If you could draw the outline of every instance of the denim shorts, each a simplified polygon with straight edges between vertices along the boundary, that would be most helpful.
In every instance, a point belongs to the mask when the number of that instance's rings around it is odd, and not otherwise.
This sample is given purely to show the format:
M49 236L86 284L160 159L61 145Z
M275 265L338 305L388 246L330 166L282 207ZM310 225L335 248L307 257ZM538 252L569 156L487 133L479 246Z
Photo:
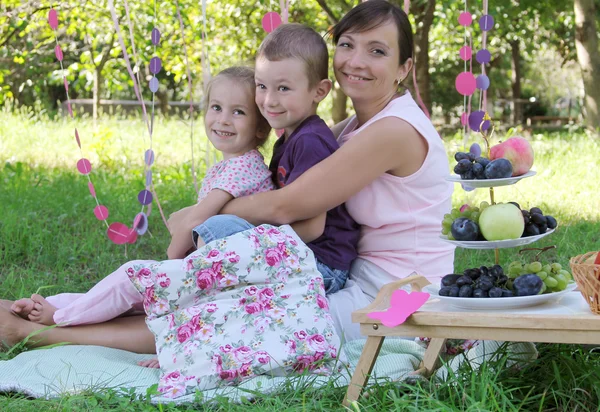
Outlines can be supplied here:
M192 233L195 246L199 236L206 244L215 240L224 238L255 227L255 226L243 219L234 215L217 215L208 219L202 224L195 227ZM332 268L316 259L318 271L323 275L325 291L327 295L334 293L343 288L348 276L349 271Z

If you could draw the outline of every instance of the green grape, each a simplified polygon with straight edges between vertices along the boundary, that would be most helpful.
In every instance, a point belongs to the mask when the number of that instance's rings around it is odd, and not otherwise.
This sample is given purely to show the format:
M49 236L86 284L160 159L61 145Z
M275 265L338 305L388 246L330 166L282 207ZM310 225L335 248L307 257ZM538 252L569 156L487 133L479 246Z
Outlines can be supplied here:
M545 283L542 283L542 287L540 293L538 294L542 294L546 292L547 291L547 287Z
M447 229L449 228L443 226L442 229L442 235L448 235L450 233L450 229Z
M549 288L553 288L557 286L558 285L558 281L552 277L548 276L547 278L543 280L544 284Z
M472 220L476 223L478 223L479 222L480 212L473 211L471 215L471 220Z
M452 209L450 214L453 219L456 219L460 217L461 213L459 210L454 208L455 209Z
M551 265L553 273L559 273L562 268L562 265L558 263L554 263Z
M564 283L568 282L568 280L563 274L558 274L553 276L557 280L562 280L566 282Z
M446 225L451 226L454 220L455 219L451 219L453 218L449 216L448 217L444 217L443 221L441 222L444 224L448 224Z
M454 237L453 237L451 232L447 234L448 240L455 240Z
M509 264L509 269L514 267L518 267L520 270L522 267L522 266L520 262L518 261L514 261Z
M476 212L480 212L480 208L479 207L475 207L471 209L473 210L471 211Z
M557 280L557 285L556 289L557 289L560 291L566 289L567 285L567 281L562 278L558 279Z
M548 272L544 271L541 271L535 274L542 280L545 280L548 276Z
M532 262L528 264L528 270L532 272L533 273L537 273L541 271L543 266L542 265L540 262Z
M572 274L567 271L563 269L562 268L559 272L559 274L564 276L567 281L569 281L573 280Z
M551 274L551 265L547 264L543 266L542 271L543 271L549 274L550 272Z
M522 269L518 267L510 267L509 266L508 277L512 279L516 279L518 277L522 274Z
M479 207L481 211L482 211L491 205L486 201L482 201L484 202L481 202Z

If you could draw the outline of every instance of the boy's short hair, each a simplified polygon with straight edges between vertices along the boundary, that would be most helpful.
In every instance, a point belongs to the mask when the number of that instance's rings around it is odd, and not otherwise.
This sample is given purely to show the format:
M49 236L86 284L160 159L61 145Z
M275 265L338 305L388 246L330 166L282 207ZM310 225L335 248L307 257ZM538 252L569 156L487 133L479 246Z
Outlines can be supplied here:
M265 58L271 61L278 61L289 58L301 59L304 63L309 84L309 89L315 86L322 80L328 78L328 63L329 57L326 43L321 35L311 28L301 24L293 23L281 25L267 36L261 44L257 53L257 58Z

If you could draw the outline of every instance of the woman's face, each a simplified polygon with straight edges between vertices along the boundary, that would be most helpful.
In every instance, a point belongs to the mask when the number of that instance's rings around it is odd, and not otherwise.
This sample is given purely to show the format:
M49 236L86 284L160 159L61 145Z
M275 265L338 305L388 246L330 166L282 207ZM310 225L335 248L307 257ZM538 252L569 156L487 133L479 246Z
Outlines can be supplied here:
M411 63L407 62L404 66L399 66L399 56L398 31L396 25L391 21L371 30L358 33L350 31L343 33L340 37L336 46L333 63L334 70L336 78L345 94L353 100L362 99L378 99L392 96L397 91L397 85L394 80L403 80L409 72Z

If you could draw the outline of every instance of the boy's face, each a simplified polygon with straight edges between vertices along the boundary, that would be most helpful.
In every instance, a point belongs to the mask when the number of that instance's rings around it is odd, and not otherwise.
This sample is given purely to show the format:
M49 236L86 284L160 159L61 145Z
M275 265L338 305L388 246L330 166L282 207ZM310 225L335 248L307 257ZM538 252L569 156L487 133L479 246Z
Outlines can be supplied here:
M284 129L287 137L308 117L315 114L318 102L326 96L320 97L319 84L309 90L309 83L304 62L298 59L291 58L278 61L271 61L261 57L257 60L255 69L256 91L256 103L259 109L273 129Z

